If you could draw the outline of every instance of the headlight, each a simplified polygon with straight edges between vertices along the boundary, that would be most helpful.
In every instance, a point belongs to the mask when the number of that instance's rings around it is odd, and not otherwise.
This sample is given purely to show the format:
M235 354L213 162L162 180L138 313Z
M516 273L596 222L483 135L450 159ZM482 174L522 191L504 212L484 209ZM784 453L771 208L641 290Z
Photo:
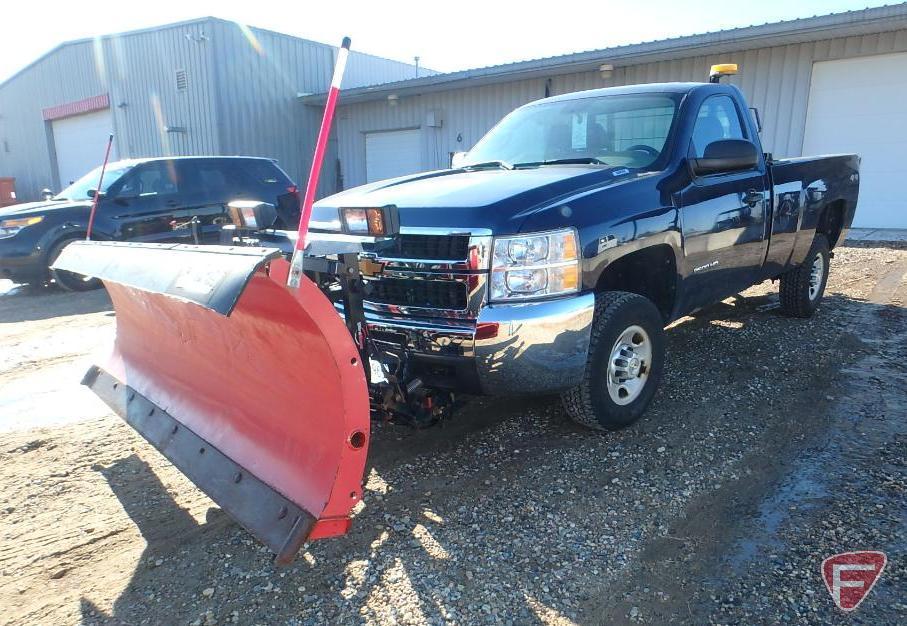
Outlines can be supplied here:
M0 220L0 238L5 238L14 236L23 228L40 223L44 218L44 216L32 216L28 217Z
M495 238L492 268L490 302L534 298L578 292L579 286L579 258L576 232L571 228L545 233Z
M381 207L357 208L340 208L340 214L342 226L345 233L355 235L379 237L393 236L399 232L399 214L396 206L392 205Z

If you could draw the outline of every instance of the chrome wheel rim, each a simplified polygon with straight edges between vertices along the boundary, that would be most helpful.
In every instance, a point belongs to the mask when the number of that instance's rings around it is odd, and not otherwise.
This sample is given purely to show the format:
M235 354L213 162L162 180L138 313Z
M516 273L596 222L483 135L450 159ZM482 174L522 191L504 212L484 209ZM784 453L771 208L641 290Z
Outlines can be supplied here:
M815 300L819 293L824 275L825 265L823 254L817 254L813 262L810 275L808 296L810 300Z
M613 345L608 362L607 387L609 395L614 402L619 405L626 405L631 403L640 395L650 375L652 355L652 343L646 331L638 325L633 325L624 330Z

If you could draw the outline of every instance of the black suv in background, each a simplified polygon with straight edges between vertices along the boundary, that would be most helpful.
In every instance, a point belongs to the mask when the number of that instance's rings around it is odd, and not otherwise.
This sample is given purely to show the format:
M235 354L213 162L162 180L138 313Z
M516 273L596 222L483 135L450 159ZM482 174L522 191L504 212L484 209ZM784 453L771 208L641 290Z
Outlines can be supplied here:
M92 239L128 241L193 243L218 243L221 224L228 223L227 204L236 200L252 200L274 204L278 215L275 227L293 227L299 220L299 201L296 185L272 159L249 157L173 157L127 160L110 163L106 170L92 233ZM20 283L40 284L52 280L65 289L82 290L96 287L99 283L65 272L58 272L48 269L63 247L75 239L84 238L93 197L100 173L100 167L74 183L50 200L10 206L0 209L0 277Z

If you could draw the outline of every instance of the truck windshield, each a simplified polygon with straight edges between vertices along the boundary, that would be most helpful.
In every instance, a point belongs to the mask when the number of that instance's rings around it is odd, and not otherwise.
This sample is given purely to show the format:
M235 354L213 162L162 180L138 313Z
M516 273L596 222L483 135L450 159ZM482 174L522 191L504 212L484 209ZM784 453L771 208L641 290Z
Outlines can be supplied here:
M464 167L491 162L510 163L515 167L563 164L582 164L645 168L653 164L661 154L675 117L677 102L673 94L628 94L574 99L536 104L518 109L507 116L478 142L462 162Z
M85 200L89 199L88 192L97 188L98 180L100 175L101 167L99 166L66 188L54 197L54 200ZM101 191L106 192L111 185L119 179L127 172L134 167L135 163L130 163L126 164L110 164L104 174L103 185Z

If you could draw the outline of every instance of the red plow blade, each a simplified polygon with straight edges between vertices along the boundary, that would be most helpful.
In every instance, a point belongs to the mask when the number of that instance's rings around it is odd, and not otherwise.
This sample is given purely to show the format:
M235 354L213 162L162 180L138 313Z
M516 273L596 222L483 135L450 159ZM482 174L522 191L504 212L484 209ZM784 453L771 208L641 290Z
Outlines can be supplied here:
M67 247L55 266L103 279L118 316L116 342L108 364L90 369L83 381L238 522L277 553L277 562L288 563L306 540L342 534L349 530L351 510L360 499L369 437L369 410L366 380L358 352L348 330L329 300L305 277L297 290L266 274L267 263L286 265L272 250L207 247L134 245L80 242Z

